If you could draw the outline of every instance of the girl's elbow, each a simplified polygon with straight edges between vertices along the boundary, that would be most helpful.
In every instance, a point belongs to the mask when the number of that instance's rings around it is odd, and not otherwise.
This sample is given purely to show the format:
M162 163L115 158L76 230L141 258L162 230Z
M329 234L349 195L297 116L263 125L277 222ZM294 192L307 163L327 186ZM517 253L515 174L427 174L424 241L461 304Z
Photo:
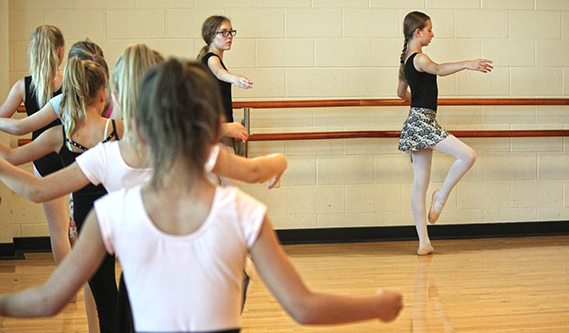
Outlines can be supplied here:
M30 133L30 132L26 130L25 126L22 124L21 120L14 120L7 126L2 130L9 134L17 136L21 136Z
M290 315L294 321L301 325L315 325L319 323L315 320L315 318L310 312L305 309L301 309L294 311L290 312Z
M51 317L56 315L66 306L67 302L63 302L58 300L55 300L51 297L45 294L40 300L38 304L37 312L34 317Z
M35 203L42 203L50 200L48 199L50 198L45 198L41 189L36 188L32 188L24 195L27 199Z

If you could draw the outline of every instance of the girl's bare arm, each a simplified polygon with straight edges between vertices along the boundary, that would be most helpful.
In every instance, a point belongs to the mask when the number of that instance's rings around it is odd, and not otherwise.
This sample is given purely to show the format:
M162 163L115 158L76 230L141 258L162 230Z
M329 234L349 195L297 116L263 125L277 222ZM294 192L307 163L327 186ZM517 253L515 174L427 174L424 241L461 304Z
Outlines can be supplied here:
M46 202L70 193L77 191L90 183L88 179L76 163L57 171L42 178L39 178L14 166L3 159L0 159L0 180L12 190L21 196L36 203Z
M0 108L0 118L10 118L16 112L18 108L24 100L25 96L25 83L23 78L18 80L11 89L6 100Z
M279 178L287 167L287 162L285 157L281 154L274 154L250 159L226 152L220 149L216 162L212 170L217 175L242 181L249 183L262 183L276 177Z
M56 314L67 305L69 299L74 296L77 292L96 271L105 257L106 253L99 227L95 214L91 211L76 245L56 269L47 282L40 286L24 290L17 293L0 297L0 316L21 317L37 317L52 316Z
M446 76L466 69L486 73L492 71L492 61L487 59L480 59L472 60L450 63L438 64L434 62L424 53L419 53L414 59L414 65L417 70L440 76Z
M236 75L231 73L225 69L222 66L219 58L213 56L208 59L208 66L212 73L220 80L225 82L232 83L239 87L239 88L248 89L252 88L253 82L247 78L243 76Z
M20 147L13 149L3 143L0 142L0 157L5 159L10 163L14 165L19 165L34 161L52 152L58 152L63 143L62 126L56 126L47 130L34 140L32 142Z
M401 293L379 290L374 296L360 297L352 297L312 292L306 286L295 268L287 257L275 234L269 219L265 218L260 234L251 251L251 256L260 275L265 283L279 302L294 320L302 324L318 325L337 324L377 319L387 322L394 320L403 307Z
M58 118L52 105L49 101L44 107L32 115L21 119L0 118L0 131L13 135L25 135L41 128L47 125Z

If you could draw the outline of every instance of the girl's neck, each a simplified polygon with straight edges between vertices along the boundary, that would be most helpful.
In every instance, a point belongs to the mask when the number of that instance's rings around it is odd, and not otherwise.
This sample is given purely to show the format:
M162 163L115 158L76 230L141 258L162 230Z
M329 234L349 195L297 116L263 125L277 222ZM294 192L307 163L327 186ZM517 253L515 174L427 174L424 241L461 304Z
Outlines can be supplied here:
M174 164L168 174L165 174L163 178L161 190L169 191L183 195L194 196L200 192L202 188L206 187L210 183L207 179L203 170L199 171L193 170L180 160Z
M92 119L103 118L102 115L102 114L104 110L104 105L89 105L87 106L86 115L86 119Z
M209 52L216 54L222 60L223 60L223 56L224 50L219 49L214 46L212 45L214 44L210 44Z
M140 142L134 133L132 129L127 132L125 132L122 139L118 141L119 148L121 156L124 162L130 167L139 169L144 168L150 168L151 164L144 151Z
M414 42L412 41L409 45L409 54L418 53L422 53L422 46L421 46L420 42L416 41Z

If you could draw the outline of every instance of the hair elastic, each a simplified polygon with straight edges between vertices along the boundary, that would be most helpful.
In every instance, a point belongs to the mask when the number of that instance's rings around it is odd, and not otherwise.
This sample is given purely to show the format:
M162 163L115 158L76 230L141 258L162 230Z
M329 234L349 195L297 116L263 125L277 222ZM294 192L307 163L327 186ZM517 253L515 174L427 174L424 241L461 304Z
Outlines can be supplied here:
M94 54L92 57L92 61L94 61L97 55L98 54Z

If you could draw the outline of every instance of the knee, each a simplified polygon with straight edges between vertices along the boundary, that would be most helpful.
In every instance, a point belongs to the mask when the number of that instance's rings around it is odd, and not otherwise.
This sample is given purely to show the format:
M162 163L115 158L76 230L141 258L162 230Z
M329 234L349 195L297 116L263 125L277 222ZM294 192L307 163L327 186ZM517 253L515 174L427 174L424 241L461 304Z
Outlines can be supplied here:
M476 152L474 150L470 148L466 155L465 159L470 166L473 166L477 158Z

